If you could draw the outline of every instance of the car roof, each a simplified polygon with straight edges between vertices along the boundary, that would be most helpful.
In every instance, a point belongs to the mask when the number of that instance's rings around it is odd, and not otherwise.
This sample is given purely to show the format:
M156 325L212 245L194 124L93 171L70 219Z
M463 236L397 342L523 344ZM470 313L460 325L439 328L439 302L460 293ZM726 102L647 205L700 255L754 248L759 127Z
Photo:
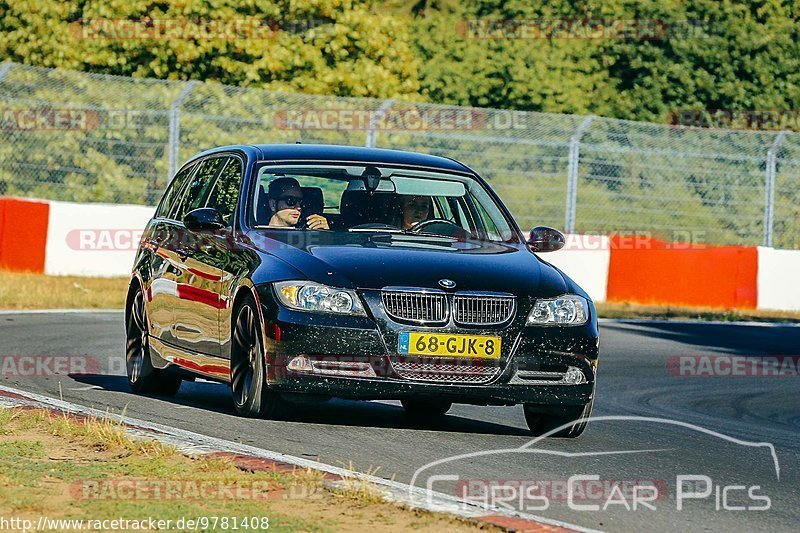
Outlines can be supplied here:
M376 148L371 148L356 146L310 144L260 144L258 145L234 145L218 147L201 153L197 157L225 151L237 150L245 152L261 161L289 161L293 160L312 161L340 161L417 166L472 173L471 169L459 162L448 158L414 152Z

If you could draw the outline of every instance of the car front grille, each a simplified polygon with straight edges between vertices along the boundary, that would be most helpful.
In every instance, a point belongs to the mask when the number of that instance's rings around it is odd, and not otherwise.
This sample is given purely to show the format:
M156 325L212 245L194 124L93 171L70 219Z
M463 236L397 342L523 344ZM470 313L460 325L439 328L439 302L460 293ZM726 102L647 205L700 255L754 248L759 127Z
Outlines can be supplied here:
M468 325L493 325L505 323L513 316L515 309L515 298L510 296L478 295L456 294L453 299L454 311L454 318L457 323Z
M419 291L382 291L382 300L385 311L391 318L402 320L423 323L445 323L448 319L448 304L444 293Z
M402 378L415 381L443 383L457 383L480 384L488 383L500 374L500 368L496 366L468 364L458 364L446 362L393 361L392 366L396 373Z
M384 289L381 293L383 306L386 313L392 319L423 324L443 324L448 321L451 311L455 322L460 325L479 326L503 324L513 318L516 308L516 300L513 295L502 293L482 293L460 292L450 296L444 292L419 289Z

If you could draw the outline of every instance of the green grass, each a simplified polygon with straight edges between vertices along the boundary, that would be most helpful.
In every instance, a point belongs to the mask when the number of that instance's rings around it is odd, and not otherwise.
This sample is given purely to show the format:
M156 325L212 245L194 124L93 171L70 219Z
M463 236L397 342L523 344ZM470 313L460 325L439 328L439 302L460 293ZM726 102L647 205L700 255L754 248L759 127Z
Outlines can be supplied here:
M359 531L379 528L383 530L456 531L486 529L448 516L411 510L386 502L365 484L360 483L344 490L329 490L323 486L324 475L312 470L250 472L239 469L230 460L217 456L185 456L172 447L153 440L134 440L118 422L105 419L78 419L41 410L0 409L0 516L11 516L36 521L40 515L50 518L98 520L122 518L139 520L150 517L176 522L183 518L210 517L269 517L269 530L286 531ZM124 489L135 484L162 487L161 495ZM222 524L197 531L226 531ZM172 483L175 488L167 498L164 483ZM203 496L199 491L204 485L213 491ZM229 487L231 494L216 492L219 487Z
M124 309L128 278L100 278L69 276L47 276L39 274L0 271L0 309Z

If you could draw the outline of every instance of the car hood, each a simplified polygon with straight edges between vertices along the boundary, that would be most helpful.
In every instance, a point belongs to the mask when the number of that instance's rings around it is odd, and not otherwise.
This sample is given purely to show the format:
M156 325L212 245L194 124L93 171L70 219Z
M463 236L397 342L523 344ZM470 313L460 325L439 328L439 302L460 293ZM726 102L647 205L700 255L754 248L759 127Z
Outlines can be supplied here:
M251 241L262 251L278 257L305 275L308 279L336 286L363 289L379 289L389 286L440 288L439 280L448 279L456 283L455 290L495 291L540 296L554 296L565 293L568 285L556 269L540 260L523 245L473 241L458 241L447 238L421 236L362 233L257 230L250 233Z

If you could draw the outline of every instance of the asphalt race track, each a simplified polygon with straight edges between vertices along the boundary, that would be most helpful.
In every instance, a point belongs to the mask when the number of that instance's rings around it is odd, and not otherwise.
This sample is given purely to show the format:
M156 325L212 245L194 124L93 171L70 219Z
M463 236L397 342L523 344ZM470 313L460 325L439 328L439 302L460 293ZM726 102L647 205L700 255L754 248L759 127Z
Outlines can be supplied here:
M299 405L284 421L241 419L234 415L227 387L202 381L184 384L176 398L142 397L130 394L124 377L122 313L0 314L0 384L118 413L125 407L128 416L341 466L349 465L406 483L414 479L417 485L513 508L591 528L616 531L644 528L662 530L796 530L800 518L800 379L795 366L783 364L784 375L749 377L679 375L683 363L685 372L714 370L707 355L747 356L734 371L745 372L768 367L769 356L800 355L800 327L650 322L603 322L601 332L598 398L589 428L578 440L551 439L531 443L520 407L455 406L441 423L427 427L413 426L396 403L339 401ZM46 375L55 363L47 356L65 357L84 366ZM599 476L595 482L573 478L569 492L565 489L570 476ZM43 366L37 369L23 363L26 356L37 357ZM716 373L731 371L732 358L724 358ZM543 492L529 492L535 482ZM504 483L503 491L486 490ZM702 356L679 361L678 356Z

